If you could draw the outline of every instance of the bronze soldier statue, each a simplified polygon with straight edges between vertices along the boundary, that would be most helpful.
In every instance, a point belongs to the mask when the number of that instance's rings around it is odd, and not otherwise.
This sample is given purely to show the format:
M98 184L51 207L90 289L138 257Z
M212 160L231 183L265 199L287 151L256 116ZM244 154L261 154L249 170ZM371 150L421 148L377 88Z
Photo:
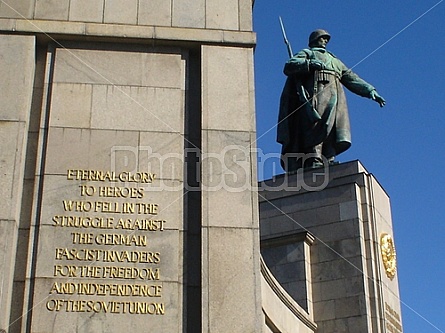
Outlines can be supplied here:
M375 88L350 70L334 55L325 48L331 37L327 30L317 29L309 35L309 49L304 49L296 54L285 64L284 72L288 77L281 96L277 134L277 141L282 144L282 158L281 163L286 172L291 173L296 171L300 168L315 168L323 165L323 161L333 164L335 156L347 150L351 144L350 124L345 95L342 85L354 93L363 97L367 97L377 102L382 108L385 104L385 100L377 92Z

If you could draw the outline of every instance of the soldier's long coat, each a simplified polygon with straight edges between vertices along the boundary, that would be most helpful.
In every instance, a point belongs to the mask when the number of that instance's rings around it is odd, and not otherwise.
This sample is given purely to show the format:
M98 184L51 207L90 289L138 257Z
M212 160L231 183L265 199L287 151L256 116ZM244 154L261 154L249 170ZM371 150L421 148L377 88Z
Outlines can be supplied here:
M345 94L342 85L358 95L369 98L371 91L376 89L350 70L338 59L331 53L322 48L303 49L285 64L284 73L288 76L281 97L277 133L277 141L282 144L282 164L285 169L289 168L286 164L286 157L293 153L311 153L316 145L323 143L323 155L328 158L338 155L348 149L351 144L351 137L349 117ZM324 63L326 69L321 71L311 71L309 65L310 59L315 59ZM301 96L302 92L302 86L310 103L305 103L305 98Z

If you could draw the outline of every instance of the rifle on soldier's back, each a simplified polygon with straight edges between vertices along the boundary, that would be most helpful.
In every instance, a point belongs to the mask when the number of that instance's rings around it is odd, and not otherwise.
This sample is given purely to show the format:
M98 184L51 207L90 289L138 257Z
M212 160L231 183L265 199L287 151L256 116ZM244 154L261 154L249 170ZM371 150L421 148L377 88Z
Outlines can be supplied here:
M305 89L301 82L297 82L297 93L304 108L311 122L315 123L321 119L319 113L315 109L312 104L308 99ZM289 56L291 59L293 56L293 54L291 45L287 38L283 22L282 21L281 16L279 16L279 19L284 42L286 44Z

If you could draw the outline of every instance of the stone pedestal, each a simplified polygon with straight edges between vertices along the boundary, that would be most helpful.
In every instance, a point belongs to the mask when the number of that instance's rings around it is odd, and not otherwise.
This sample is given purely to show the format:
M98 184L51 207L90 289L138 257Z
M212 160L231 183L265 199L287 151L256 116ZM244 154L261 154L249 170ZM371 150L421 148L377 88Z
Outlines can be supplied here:
M259 234L255 171L255 157L250 150L255 141L253 67L252 1L248 0L167 1L61 0L21 0L0 2L0 65L3 76L0 110L2 157L0 237L0 331L37 333L60 332L229 332L258 333L261 329Z
M262 252L263 258L271 271L284 288L307 312L311 313L320 333L341 332L402 332L401 314L396 267L390 205L388 196L374 177L357 160L325 168L315 169L292 175L282 175L260 183L260 221Z

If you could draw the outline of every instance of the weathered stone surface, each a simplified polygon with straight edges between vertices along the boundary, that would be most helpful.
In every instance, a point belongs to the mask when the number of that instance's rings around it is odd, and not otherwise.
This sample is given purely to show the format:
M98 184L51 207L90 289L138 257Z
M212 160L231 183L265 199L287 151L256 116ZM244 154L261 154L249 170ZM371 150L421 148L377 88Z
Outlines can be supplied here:
M243 31L251 31L252 29L252 1L250 0L239 0L239 29Z
M21 122L5 122L1 121L0 124L1 128L0 135L0 146L2 154L2 160L0 164L0 173L3 177L0 177L0 196L5 200L0 200L0 219L11 220L16 220L18 217L18 207L21 196L21 189L19 192L19 187L22 182L21 176L23 176L24 168L23 161L25 134L25 124Z
M117 147L124 146L136 147L138 143L138 132L131 132L108 130L96 130L69 128L52 128L49 133L48 142L49 148L47 154L47 173L54 174L64 175L68 169L89 169L93 168L97 170L111 170L113 165L118 170L128 167L132 169L134 161L125 159L127 155L126 151L119 150L120 155L114 155L113 160L111 159L113 152Z
M104 4L104 0L70 0L69 19L70 21L93 22L103 22Z
M390 201L389 197L382 187L379 184L377 180L373 176L370 180L372 192L372 197L377 208L377 212L381 215L385 223L387 228L392 228L391 219L392 221L390 205Z
M57 21L50 19L38 19L32 20L11 18L0 19L0 29L10 32L20 32L37 34L43 31L49 34L60 34L99 37L124 38L127 40L133 38L139 42L146 42L146 39L167 40L174 43L179 42L193 42L198 41L204 43L215 43L223 45L240 45L243 47L253 47L256 42L256 35L250 31L245 31L214 29L205 29L197 27L192 28L179 26L156 26L134 25L110 23L81 22L73 21Z
M2 311L0 311L0 328L5 329L8 327L9 315L11 308L11 301L15 256L15 252L17 237L17 221L12 220L0 219L0 272L1 276L0 283L0 290L3 290L0 294L0 304L2 307Z
M205 198L206 204L202 214L205 216L204 225L227 227L249 227L253 225L252 214L252 200L250 166L250 152L248 147L250 138L249 133L241 132L217 131L208 131L203 138L208 148L206 156L203 156L203 161L202 168L203 172L202 185L205 190ZM216 210L221 213L215 214Z
M359 204L358 206L356 201L349 201L351 202L346 202L340 203L340 219L341 221L358 218L361 216L360 211L360 205Z
M162 88L94 85L93 90L93 94L91 124L91 128L107 128L119 130L123 129L144 131L181 132L183 128L184 92L179 89L174 89Z
M228 0L224 1L212 0L206 0L206 28L212 29L239 30L239 19L238 12L239 14L238 0Z
M263 240L261 251L264 261L276 278L282 285L285 290L307 313L312 313L312 285L310 245L307 241L313 237L301 233L299 234L293 234L282 237L275 237Z
M34 7L34 0L16 0L12 1L2 1L0 4L0 17L17 18L28 18L28 19L32 18Z
M363 296L355 296L351 297L343 297L335 300L335 316L337 319L341 318L345 318L352 317L365 314L366 312L366 308L364 303L365 301Z
M4 18L6 19L0 18L0 29L6 31L14 31L16 26L16 20L14 19Z
M254 105L253 98L253 74L250 69L252 62L252 54L251 49L210 47L205 47L203 57L203 84L207 89L208 93L203 96L203 105L204 109L203 120L204 127L210 129L253 131L253 111Z
M0 88L1 92L0 99L0 120L14 120L27 121L29 117L29 111L30 107L33 82L34 66L34 48L35 44L34 37L30 36L8 36L2 35L0 39L0 53L1 57L0 70L4 79L0 81Z
M142 132L140 135L139 151L134 153L138 153L139 163L139 170L151 170L157 174L157 178L161 180L179 180L183 178L184 166L183 168L184 159L183 155L184 137L178 133ZM174 188L169 189L167 182L161 181L161 184L168 186L164 190L174 190Z
M130 24L137 24L138 0L106 0L104 10L104 23Z
M263 326L258 320L261 316L260 307L259 277L253 272L259 272L257 221L253 219L256 201L253 197L252 187L251 150L253 125L252 76L249 69L251 65L251 50L231 47L204 46L202 50L202 87L205 87L202 96L203 113L202 120L202 189L201 197L202 205L202 289L202 319L203 331L226 332L242 331L248 333L259 332ZM235 313L242 313L244 309L252 309L241 318ZM242 114L236 110L240 107L237 103L244 105ZM242 246L232 247L228 244L242 244ZM236 73L236 80L230 75ZM223 108L218 103L226 104ZM226 281L231 281L229 288ZM233 109L229 114L227 109Z
M138 19L138 24L142 25L163 26L172 26L172 7L171 0L139 0Z
M223 180L214 182L210 179L204 182L204 185L210 189L215 185L228 185L228 187L235 189L248 189L250 185L250 146L250 133L246 132L228 131L218 131L212 130L205 133L203 140L209 147L208 153L204 157L207 164L213 168L207 171L215 171L216 175L226 176ZM236 177L227 177L235 173ZM225 173L223 172L230 169L230 172Z
M208 248L208 274L206 283L210 297L209 312L209 327L204 329L213 332L232 332L236 331L245 332L256 332L254 328L260 326L255 321L255 317L250 315L238 316L239 313L256 302L257 292L257 288L252 282L252 276L250 272L255 271L256 263L252 259L252 249L254 246L251 230L247 229L221 228L207 228L209 244L213 245ZM232 318L229 320L221 320L220 316L223 312L225 318ZM241 243L247 246L240 247L232 245Z
M140 26L133 26L118 24L101 24L89 23L85 25L85 34L89 36L110 36L122 38L135 38L152 39L154 36L154 27Z
M54 79L56 83L53 89L53 99L52 107L54 111L52 115L51 124L57 126L89 128L101 128L127 130L181 132L183 124L184 96L184 78L185 74L184 63L179 55L173 55L157 53L141 53L116 51L110 52L78 49L69 51L63 50L57 51ZM80 103L74 103L78 99Z
M328 320L335 319L335 302L336 301L332 300L331 301L323 302L314 302L314 311L316 314L316 321L323 321Z
M318 326L317 332L323 333L334 332L372 332L389 315L382 310L382 302L400 317L400 303L394 295L398 295L397 279L390 280L382 270L382 277L375 265L383 265L379 245L381 234L385 233L392 234L392 227L388 197L373 176L366 171L357 160L331 167L325 175L328 180L324 188L313 191L295 186L298 181L307 181L316 171L310 170L301 175L294 175L265 181L263 188L260 183L261 221L261 236L266 241L272 237L281 237L305 230L314 235L315 239L310 249L311 277L307 278L308 285L313 286L312 295L314 310L314 319ZM282 283L288 283L288 289L300 293L305 292L299 287L301 269L292 275L286 275L286 267L292 263L287 251L281 251L279 259L270 264L277 271ZM288 187L284 189L274 190L273 186L281 186L286 182ZM272 250L266 247L263 252L265 259ZM296 295L295 300L302 300L301 295Z
M332 205L352 201L357 199L357 195L355 190L355 186L346 186L342 185L325 188L319 188L306 192L303 199L303 197L295 195L296 191L302 190L302 184L298 187L292 188L294 184L290 183L288 187L286 183L281 195L279 191L272 190L264 193L260 191L260 201L268 200L274 203L274 199L281 196L283 198L275 204L280 207L284 206L287 204L291 206L292 202L298 203L299 210L313 209L322 206Z
M175 0L173 3L173 16L172 25L177 27L204 28L205 26L205 19L206 15L205 6L205 0L197 0L192 2L185 0Z
M89 84L59 83L53 83L52 90L53 97L51 101L51 113L50 126L82 128L89 128L91 124L91 112L92 94L93 86Z
M183 332L187 321L197 322L209 331L258 333L263 328L260 295L257 199L252 184L256 182L253 153L249 149L255 140L252 48L256 38L251 29L251 7L245 2L162 0L15 0L15 6L24 16L13 13L0 1L0 28L10 35L0 38L0 49L7 61L0 65L7 77L1 102L8 106L0 110L2 152L7 162L0 165L2 189L1 219L12 217L10 225L21 235L8 240L8 258L21 261L19 266L0 267L7 290L1 297L0 329L7 328L9 318L17 320L11 332L113 332L130 331ZM183 179L191 167L184 168L184 130L191 115L199 121L191 127L197 132L188 135L205 138L201 145L196 139L193 144L200 147L206 167L215 166L209 159L231 145L237 147L226 152L217 175L226 182L223 191L208 192L203 183L197 196L183 197L187 189ZM101 295L70 292L71 283L90 283L111 289L120 284L153 283L163 289L160 297ZM157 176L148 184L126 181L71 179L67 170L79 170L83 174L106 172L147 172ZM111 270L160 267L160 278L147 281L124 277L80 276L79 266L85 273L107 268ZM138 302L163 302L166 314L152 315L131 314L127 304ZM163 223L163 231L127 229L132 220L144 218ZM160 262L138 263L124 257L145 251L159 252ZM134 202L157 205L157 212L144 213L108 208L130 206ZM190 319L190 309L183 309L192 290L204 306L195 310L199 317ZM63 47L42 37L35 53L34 37L12 37L13 33L43 36L42 31L63 42ZM124 253L122 258L112 259L81 257L85 253L110 253L115 250ZM121 244L119 236L139 235L147 244ZM204 110L200 103L206 99L205 124L194 113ZM60 221L94 220L96 224L65 224ZM137 198L123 197L121 189L134 190ZM229 103L230 118L214 112L227 113L221 102ZM207 179L212 170L196 170ZM18 318L32 308L32 318ZM15 295L11 318L10 313L11 293ZM111 221L109 225L97 224L101 218ZM64 284L65 289L56 290L55 282ZM203 73L213 86L203 83ZM13 254L17 242L20 255ZM100 236L110 241L102 245ZM199 50L201 44L231 47L206 46ZM184 273L183 263L197 263L187 266ZM28 194L21 200L21 190ZM115 229L116 221L123 224Z
M184 80L185 70L181 55L175 54L161 54L162 50L153 49L153 53L134 52L130 52L116 50L111 52L104 50L63 49L57 51L54 78L54 82L100 84L107 85L130 86L136 86L166 88L176 88L180 89L184 87Z
M320 300L324 300L323 301L339 299L344 297L346 293L346 287L344 279L339 279L335 280L329 281L324 281L319 283L319 288L317 291L321 293L321 295Z
M28 195L33 192L26 192L29 188L24 189L25 166L27 133L28 132L32 95L34 69L35 43L33 36L25 36L1 35L0 40L0 69L3 79L0 84L1 91L0 98L0 149L1 153L0 170L0 287L0 329L8 330L11 309L15 306L11 303L13 291L13 282L16 260L23 262L24 258L17 254L18 231L20 224L22 197ZM23 5L22 1L17 5Z
M85 35L85 23L77 22L54 21L50 18L43 20L40 19L36 20L17 20L16 23L15 30L25 32L40 33L43 31L48 34L53 33L71 34L80 35Z
M308 313L295 302L290 295L288 295L281 285L272 275L272 274L267 267L262 266L262 273L261 285L263 308L264 313L267 317L265 326L263 332L291 332L312 333L316 329L316 325L313 321L311 309Z
M68 20L70 0L36 0L35 7L35 11L34 18L38 19L59 20Z
M174 40L193 41L197 39L208 42L212 41L223 42L223 38L224 32L221 30L209 30L201 29L197 28L193 29L170 27L172 28L164 27L156 27L155 34L157 38L170 40ZM248 36L243 36L242 39L243 39Z

